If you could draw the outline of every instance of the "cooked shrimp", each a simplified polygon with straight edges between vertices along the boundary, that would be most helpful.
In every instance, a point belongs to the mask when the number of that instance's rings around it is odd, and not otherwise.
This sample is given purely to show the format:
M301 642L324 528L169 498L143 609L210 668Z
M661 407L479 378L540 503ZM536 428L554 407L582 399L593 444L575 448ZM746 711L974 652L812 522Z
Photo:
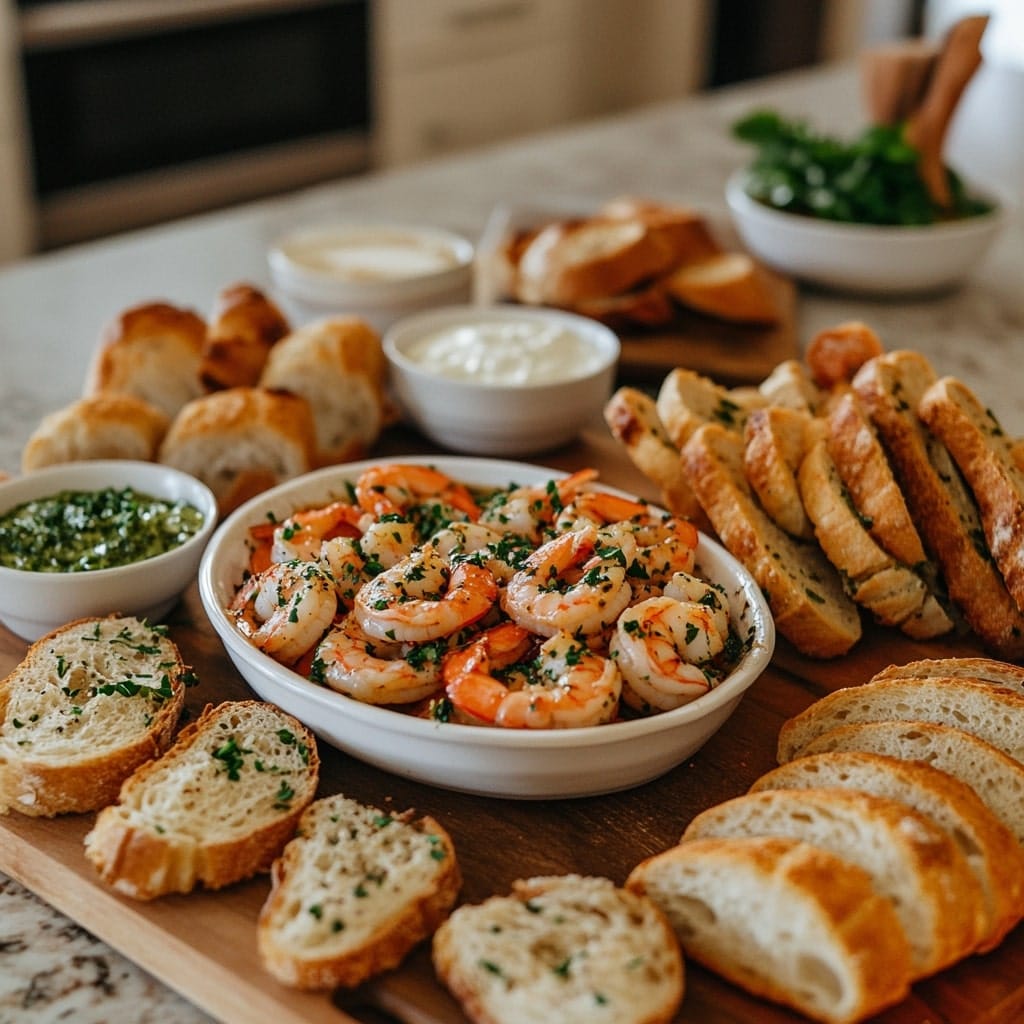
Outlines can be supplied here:
M295 560L314 561L319 557L323 541L336 537L355 537L359 535L359 527L362 511L354 506L344 502L334 502L323 507L303 510L295 513L274 528L271 552L271 562L286 562Z
M562 631L582 635L594 635L616 620L631 599L631 588L627 578L625 560L618 549L598 552L599 533L590 525L557 537L538 548L527 559L525 565L509 582L502 600L503 609L518 625L545 636L552 636Z
M566 505L570 503L583 486L597 477L597 470L585 469L563 478L551 480L541 485L518 487L496 493L486 504L479 517L479 521L503 533L517 534L537 543L545 537Z
M504 534L484 524L478 523L453 523L437 533L427 542L453 565L468 561L485 568L493 574L499 582L506 583L523 565L535 547L525 539L513 534Z
M509 691L507 685L494 676L495 672L505 669L524 658L533 646L533 637L528 631L510 622L505 622L482 633L468 645L447 655L444 660L442 672L447 696L457 711L472 722L493 724Z
M359 547L367 564L368 571L372 574L392 567L413 552L418 545L419 540L414 524L390 517L386 519L369 522L359 540Z
M367 636L350 615L319 644L310 674L313 680L365 703L376 704L408 704L430 697L441 686L441 659L444 652L444 644L430 643L411 648L397 643L383 643Z
M465 562L450 569L444 556L427 544L364 585L356 596L353 612L361 628L373 638L403 642L422 643L453 634L477 621L487 614L497 598L498 588L494 576L485 569Z
M456 510L472 521L478 517L480 510L468 488L439 471L427 466L394 463L374 467L364 472L358 479L355 486L356 499L361 508L377 517L388 515L402 515L412 506L431 501Z
M870 359L883 353L884 349L880 338L870 327L858 321L849 321L820 332L808 344L805 359L815 384L826 390L851 381L859 368Z
M339 537L322 542L319 559L319 563L331 576L335 583L338 600L346 610L350 610L356 595L361 587L372 578L367 568L367 561L357 539Z
M712 684L701 666L723 649L724 641L715 624L716 611L704 605L663 596L647 599L627 609L618 620L609 653L618 666L627 685L625 698L633 707L635 698L639 703L639 710L669 710L687 703L707 692Z
M700 578L687 572L676 572L664 587L664 595L679 601L699 604L709 609L712 614L712 624L723 645L728 637L730 626L730 614L726 592L722 586Z
M334 580L314 562L291 561L274 564L262 573L249 579L237 593L231 607L238 629L251 639L254 645L283 664L292 664L310 650L330 627L337 611Z
M576 728L604 724L616 716L622 686L622 678L614 662L590 651L583 643L568 633L559 633L546 640L540 649L529 680L519 689L510 689L497 708L494 720L496 725L509 728L549 729Z

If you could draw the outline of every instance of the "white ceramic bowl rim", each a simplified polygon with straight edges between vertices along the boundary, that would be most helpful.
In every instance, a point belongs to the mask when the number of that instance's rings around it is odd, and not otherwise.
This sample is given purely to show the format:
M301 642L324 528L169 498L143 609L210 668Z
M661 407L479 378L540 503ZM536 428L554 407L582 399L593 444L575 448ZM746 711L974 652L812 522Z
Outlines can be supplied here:
M121 565L107 568L69 572L41 572L0 565L0 586L31 580L34 586L65 586L69 578L80 580L100 580L140 568L149 570L207 542L217 525L218 512L216 498L207 486L194 477L172 467L161 464L129 460L90 460L51 466L0 483L0 515L25 502L50 496L62 490L95 490L107 487L130 487L169 500L165 480L176 479L191 491L187 502L199 508L204 520L200 529L183 543L162 553Z
M486 394L509 391L557 391L566 385L600 376L620 358L621 346L618 337L611 329L597 321L566 311L544 308L536 308L506 303L486 305L461 305L441 307L408 316L396 322L385 333L382 344L386 356L401 367L404 372L425 382L442 380L449 386L464 386ZM501 383L480 382L470 379L454 379L431 371L406 355L404 347L424 334L441 327L485 322L513 322L530 321L547 324L559 324L596 349L601 357L600 362L581 372L574 372L549 382Z
M986 213L928 225L912 225L902 226L866 224L832 220L778 209L767 205L750 196L745 187L748 171L743 168L733 172L727 180L726 193L728 204L741 216L757 217L768 223L784 223L789 226L799 225L801 231L824 240L843 234L879 242L889 245L916 244L927 241L937 244L954 244L958 236L975 234L980 230L990 230L993 221L1002 222L1007 216L1010 201L988 186L970 184L971 190L993 204L993 208Z
M471 276L475 250L473 243L461 235L441 228L412 224L375 222L342 222L296 229L284 235L273 244L268 255L269 264L281 287L294 295L314 302L368 304L395 302L410 302L424 295L448 291ZM434 272L370 281L347 281L331 274L299 263L288 254L286 247L296 242L374 233L417 237L450 250L456 261L455 265Z
M225 612L222 591L214 572L223 556L222 546L244 527L266 522L267 509L284 495L301 490L308 495L322 485L324 498L333 490L340 494L344 481L351 480L363 470L381 464L379 459L329 467L284 484L247 502L225 520L204 553L199 572L200 595L211 623L225 645L256 665L280 687L315 701L324 711L342 714L378 729L421 736L434 735L447 743L477 745L484 734L489 745L502 748L579 748L634 740L652 732L695 721L742 694L765 668L773 652L775 636L773 620L758 586L737 561L712 539L701 533L699 550L710 551L729 566L752 613L755 630L739 663L726 679L708 693L679 708L643 718L565 730L507 730L464 724L439 722L364 703L332 690L321 688L254 648L238 631ZM562 471L531 464L462 457L407 456L388 461L437 466L456 479L473 482L475 469L481 466L508 468L508 483L535 479L539 472L557 480L567 475ZM604 487L610 492L624 494L613 487Z

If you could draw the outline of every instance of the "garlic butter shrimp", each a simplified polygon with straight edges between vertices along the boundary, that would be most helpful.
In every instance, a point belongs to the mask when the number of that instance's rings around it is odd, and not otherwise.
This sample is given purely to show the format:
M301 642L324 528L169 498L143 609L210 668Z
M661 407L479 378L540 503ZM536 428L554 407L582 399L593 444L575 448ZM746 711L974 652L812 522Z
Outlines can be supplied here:
M430 643L416 647L377 640L366 635L350 615L327 635L317 649L310 673L311 679L365 703L376 704L409 704L425 699L437 691L441 684L441 660L446 648L440 643Z
M351 504L343 502L333 502L322 507L302 510L294 513L274 528L270 558L272 562L282 563L295 560L314 561L319 557L322 543L326 540L336 537L354 537L360 534L360 522L363 512Z
M679 601L699 604L709 609L713 626L724 646L729 634L730 626L730 614L726 592L722 586L700 578L687 572L676 572L664 587L664 595Z
M237 593L231 606L237 628L261 650L283 664L293 664L315 645L330 627L337 611L334 580L314 562L293 561L274 564L263 572L248 579Z
M477 651L449 656L444 665L446 693L457 709L475 718L504 728L537 729L578 728L603 724L616 716L622 686L621 676L614 662L592 652L579 640L567 633L557 633L542 644L534 661L525 667L525 679L512 685L492 676L495 656L478 655ZM497 629L509 631L499 644L515 651L517 635L525 632L507 624ZM488 643L486 633L477 645ZM499 663L510 655L497 658Z
M360 475L355 485L356 500L361 509L378 517L389 515L403 515L411 506L431 502L457 510L467 519L474 520L478 517L480 510L468 488L435 469L423 465L393 463L373 467Z
M481 566L491 572L500 583L507 583L522 566L535 547L525 539L514 534L504 534L484 524L478 523L452 523L432 536L427 543L447 559L451 566L466 561Z
M479 521L501 532L518 534L536 543L549 535L555 521L566 505L570 503L582 487L597 478L597 470L584 469L563 478L550 480L541 485L516 487L492 495L480 514Z
M450 568L445 557L426 544L364 585L355 596L353 614L360 627L371 637L402 642L421 643L454 634L484 617L497 599L498 589L494 576L484 568L465 562Z
M632 594L625 563L618 548L605 553L598 550L599 533L590 525L554 538L536 549L527 559L523 568L511 578L502 599L503 610L519 625L543 636L552 636L562 631L582 635L595 635L613 622L630 602Z

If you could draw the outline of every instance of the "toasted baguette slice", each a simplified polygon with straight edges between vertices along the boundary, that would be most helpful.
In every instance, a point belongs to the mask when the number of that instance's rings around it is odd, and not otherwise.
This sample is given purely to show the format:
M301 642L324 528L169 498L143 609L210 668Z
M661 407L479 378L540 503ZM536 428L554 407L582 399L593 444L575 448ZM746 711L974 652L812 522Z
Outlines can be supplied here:
M898 801L855 791L825 788L802 790L768 790L734 798L700 813L688 826L681 840L752 835L786 836L808 842L860 866L870 875L877 891L892 902L911 950L912 973L915 978L927 976L963 958L975 949L984 932L984 904L982 892L960 849L942 830L925 816Z
M876 332L861 321L847 321L824 330L815 335L808 344L805 354L805 360L814 383L825 392L837 391L850 382L860 367L870 359L883 353L884 347Z
M435 933L432 958L438 975L475 1024L510 1024L557 1019L562 1024L590 1024L597 1019L615 1024L659 1024L673 1019L683 997L683 965L679 946L667 920L651 901L604 878L569 875L516 880L510 896L494 896L480 904L460 906Z
M779 363L765 379L758 385L758 389L769 404L815 415L822 401L822 394L810 377L805 365L795 358Z
M197 720L184 728L174 744L163 756L142 766L123 783L116 805L103 808L85 839L85 854L103 879L120 892L142 901L170 893L188 893L200 884L215 890L269 869L295 830L296 822L313 798L318 781L319 761L314 737L300 722L272 705L252 700L208 706Z
M832 692L783 724L778 739L777 761L783 763L798 755L815 736L841 725L889 720L923 722L950 725L969 731L1019 761L1024 762L1024 694L1003 687L956 677L931 677L922 679L888 679L845 688Z
M949 450L970 487L978 506L987 545L1018 608L1024 610L1024 474L1013 453L1013 441L1002 429L993 413L986 409L966 385L950 376L935 382L919 401L918 412L929 428Z
M1009 829L1002 823L969 785L923 761L911 761L875 753L851 751L815 754L795 759L765 774L750 787L752 792L774 789L816 789L826 787L857 790L900 801L929 816L960 847L985 896L986 930L977 950L983 952L995 948L1010 929L1024 916L1024 852Z
M799 543L776 526L755 501L743 471L743 441L739 435L715 424L705 424L694 433L682 450L684 466L693 489L724 546L751 572L770 604L777 629L805 655L821 658L837 657L850 649L861 636L861 623L856 606L846 594L838 573L816 546Z
M906 997L911 972L909 947L891 902L878 894L867 871L817 846L791 838L758 836L688 841L640 863L629 876L626 886L652 899L668 917L687 956L757 996L773 1000L825 1024L853 1024Z
M673 443L680 448L695 430L703 424L711 422L718 423L742 436L750 409L767 404L767 400L757 394L740 395L691 370L676 368L669 373L663 381L656 399L657 412Z
M114 801L123 781L138 767L169 747L184 704L185 686L191 677L177 648L162 629L130 617L79 619L41 638L30 647L24 659L0 685L0 814L12 809L31 817L93 811Z
M299 819L298 832L272 867L272 890L258 917L258 949L264 968L284 984L303 989L353 988L374 975L397 966L414 946L433 933L455 903L462 880L452 841L443 828L430 817L418 818L411 812L395 816L338 794L315 801Z
M800 757L827 752L856 751L876 753L908 760L924 761L971 786L993 813L1011 832L1019 843L1024 842L1024 766L990 744L959 728L923 722L890 721L840 726L821 734L807 744L800 753Z
M869 682L875 682L887 679L928 678L936 677L961 678L1003 686L1024 693L1024 668L1010 663L985 658L969 657L951 657L935 659L922 659L902 664L893 664L875 674Z
M744 467L748 482L764 509L780 528L798 539L808 540L814 535L813 525L807 515L796 476L807 449L810 419L809 414L781 406L770 406L751 411L746 420L744 434Z
M707 520L683 471L679 450L672 441L657 412L656 402L644 392L630 387L621 387L612 396L604 408L604 418L612 434L624 447L633 464L659 488L665 505L669 511L702 525Z
M712 233L704 217L693 208L635 197L621 196L611 200L600 208L600 215L614 219L637 220L643 223L658 243L668 250L671 264L676 266L709 258L721 252L722 248Z
M664 278L663 287L682 306L719 319L743 324L768 325L776 323L781 319L782 313L772 280L766 271L745 253L729 252L717 254L702 260L684 263Z
M612 295L579 300L567 307L572 311L599 321L614 329L626 331L642 328L664 327L672 321L676 311L667 293L659 282L649 283L644 282L636 288Z
M944 444L925 427L916 412L920 399L937 378L928 360L917 352L899 350L876 357L864 364L853 378L853 386L885 446L913 519L939 564L949 598L988 649L1006 658L1024 657L1024 615L1010 595L986 545L977 506Z

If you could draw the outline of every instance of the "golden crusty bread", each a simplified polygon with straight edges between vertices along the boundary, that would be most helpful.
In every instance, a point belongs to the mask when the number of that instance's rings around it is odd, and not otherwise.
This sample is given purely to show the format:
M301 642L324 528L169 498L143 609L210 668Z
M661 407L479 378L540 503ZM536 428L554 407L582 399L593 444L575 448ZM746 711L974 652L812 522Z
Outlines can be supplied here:
M347 461L364 455L377 439L388 416L385 394L386 364L379 335L361 318L340 316L322 319L302 327L284 337L271 349L260 380L261 387L289 391L306 399L312 412L316 435L316 461L323 465Z
M52 632L32 644L23 660L0 685L0 814L12 809L30 817L94 811L114 801L125 777L169 746L184 704L185 687L191 676L178 650L162 629L129 617L79 619Z
M795 359L781 361L758 385L758 390L768 406L778 406L813 415L817 413L823 399L822 393L813 381L805 364Z
M258 949L264 968L284 984L303 989L353 988L377 973L396 967L416 945L433 933L455 903L462 880L452 840L433 818L386 812L337 794L316 801L302 814L297 833L272 867L272 890L258 915Z
M320 763L313 734L294 718L270 704L252 700L208 706L198 718L182 730L173 746L162 756L143 765L125 780L116 803L103 809L85 839L85 854L102 878L117 891L142 901L170 893L187 893L200 885L215 890L269 869L295 831L296 824L316 793Z
M174 420L160 448L159 461L189 473L205 482L215 494L221 515L225 515L251 497L283 481L310 471L315 465L316 440L315 427L309 404L301 396L260 388L233 388L202 396L189 403Z
M617 887L607 878L566 875L517 880L510 895L492 897L479 904L459 907L439 928L433 940L433 961L437 974L475 1024L521 1024L526 1021L558 1020L562 1024L590 1024L597 1019L614 1024L666 1024L673 1019L683 996L684 978L680 948L664 915L648 898Z
M963 382L951 377L943 377L929 387L918 403L918 412L932 433L938 437L950 452L971 489L978 507L987 545L1011 595L1020 610L1024 610L1024 474L1013 453L1013 440L1004 432L995 416Z
M572 311L599 321L614 329L619 330L662 327L670 323L675 315L675 308L668 295L658 282L644 284L633 290L613 295L579 300L569 307Z
M658 202L640 197L621 196L613 199L603 205L599 212L601 216L617 219L636 220L644 224L659 244L668 251L671 265L676 266L709 258L720 253L722 249L703 216L694 208L679 204Z
M672 270L662 281L663 287L678 303L690 309L724 320L743 324L766 325L777 323L782 315L779 302L771 280L764 269L745 253L727 251L698 261L685 263Z
M718 423L742 436L746 419L752 409L768 404L759 392L726 388L707 377L685 368L674 368L664 379L659 389L656 400L657 412L673 443L681 448L693 432L704 423Z
M199 367L207 330L205 321L194 312L161 302L139 305L125 310L106 327L87 373L83 394L89 396L102 392L119 392L135 395L173 418L184 405L202 392L199 376Z
M26 473L59 463L101 459L155 460L161 442L170 424L170 418L158 408L130 393L102 392L78 400L45 416L33 432L22 452L21 469Z
M259 289L241 281L225 287L218 293L205 337L199 374L203 387L209 391L244 386L254 386L258 383L269 352L275 343L289 332L290 326L282 311Z
M984 535L978 510L971 493L942 441L928 430L915 411L921 399L937 378L929 361L918 352L898 350L871 359L858 370L852 385L883 442L914 520L940 567L949 598L989 650L1008 658L1024 657L1024 616L1009 592L982 539Z
M928 763L868 752L846 751L801 756L761 776L751 787L751 792L775 789L809 789L830 788L851 789L897 800L927 815L959 845L984 894L986 926L977 951L985 952L995 948L1011 928L1024 916L1024 852L1013 835L969 785Z
M765 511L781 528L794 537L805 540L814 536L814 528L806 512L796 476L806 453L810 431L810 416L806 413L781 406L769 406L752 410L746 418L744 430L744 467L747 479Z
M1024 693L1024 668L1007 662L981 657L948 657L931 659L920 659L900 664L890 665L871 676L869 683L886 679L927 678L941 677L950 678L965 678L1007 687Z
M749 570L768 600L777 629L803 653L811 657L830 658L846 653L861 638L862 626L856 606L846 593L838 572L816 545L798 542L776 526L756 502L743 471L743 437L717 424L708 422L695 431L682 449L683 462L690 484L724 546Z
M807 345L804 358L816 386L826 392L832 391L850 382L859 368L870 359L883 353L884 347L877 333L862 321L846 321L817 333Z
M983 935L985 926L984 895L962 852L950 837L926 816L899 801L859 791L822 788L799 790L767 790L732 798L699 814L689 823L681 839L728 838L753 835L786 836L816 845L863 868L870 875L877 891L891 900L910 947L913 977L921 978L939 971L974 951Z
M907 997L911 973L909 947L892 903L877 893L867 872L845 859L809 843L781 836L692 839L642 862L631 872L625 886L651 899L668 917L687 956L754 995L791 1007L808 1018L828 1024L854 1024Z

